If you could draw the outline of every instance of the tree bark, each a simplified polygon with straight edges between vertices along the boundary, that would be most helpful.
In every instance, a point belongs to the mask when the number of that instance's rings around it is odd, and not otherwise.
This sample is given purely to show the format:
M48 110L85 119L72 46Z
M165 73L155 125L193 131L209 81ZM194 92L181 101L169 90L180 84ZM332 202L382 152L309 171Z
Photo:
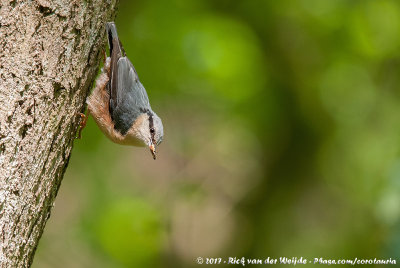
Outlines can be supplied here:
M8 0L0 0L0 161L0 267L27 267L31 265L35 250L48 218L69 159L73 143L79 124L77 113L84 110L87 95L97 72L105 42L105 22L114 19L117 0L38 0L34 1Z

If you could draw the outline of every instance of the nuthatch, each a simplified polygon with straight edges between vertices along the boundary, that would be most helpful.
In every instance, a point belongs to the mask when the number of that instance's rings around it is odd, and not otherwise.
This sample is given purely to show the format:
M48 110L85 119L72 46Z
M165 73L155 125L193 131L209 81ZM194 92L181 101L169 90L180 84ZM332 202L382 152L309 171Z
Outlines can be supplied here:
M105 59L105 63L100 75L96 81L96 86L87 101L89 113L93 116L99 127L106 136L114 142L119 144L137 146L147 146L149 147L154 159L156 159L156 148L161 142L163 138L163 126L161 120L151 108L146 90L140 82L135 68L127 57L117 34L117 30L114 22L107 22L106 27L110 56Z

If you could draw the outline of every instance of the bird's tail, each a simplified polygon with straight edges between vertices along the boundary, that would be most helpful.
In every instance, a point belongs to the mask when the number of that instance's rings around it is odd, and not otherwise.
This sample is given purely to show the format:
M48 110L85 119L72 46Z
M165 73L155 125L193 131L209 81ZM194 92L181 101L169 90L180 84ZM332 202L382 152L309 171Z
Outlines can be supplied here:
M106 25L106 29L108 40L109 47L110 53L110 57L113 53L113 50L116 50L117 54L124 56L125 54L125 52L119 39L116 27L114 22L107 22Z

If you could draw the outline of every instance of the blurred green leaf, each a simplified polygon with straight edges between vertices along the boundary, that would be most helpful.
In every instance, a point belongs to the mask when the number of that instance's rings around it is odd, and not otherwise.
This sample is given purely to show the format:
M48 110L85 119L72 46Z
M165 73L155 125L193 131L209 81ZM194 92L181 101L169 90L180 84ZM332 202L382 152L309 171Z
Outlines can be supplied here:
M163 238L163 229L159 212L148 203L143 200L127 199L118 200L104 207L101 215L98 217L95 230L98 241L105 252L127 267L155 267L157 260L162 248Z

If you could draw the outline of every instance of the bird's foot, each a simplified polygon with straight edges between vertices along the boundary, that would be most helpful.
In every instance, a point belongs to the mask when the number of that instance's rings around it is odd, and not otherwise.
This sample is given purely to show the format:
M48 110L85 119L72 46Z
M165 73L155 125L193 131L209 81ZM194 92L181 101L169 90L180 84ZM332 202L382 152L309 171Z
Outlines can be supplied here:
M85 128L87 121L88 116L84 115L86 114L81 113L77 113L77 117L78 116L80 117L79 121L80 120L79 126L78 137L75 138L77 139L81 139L81 133L84 128Z

